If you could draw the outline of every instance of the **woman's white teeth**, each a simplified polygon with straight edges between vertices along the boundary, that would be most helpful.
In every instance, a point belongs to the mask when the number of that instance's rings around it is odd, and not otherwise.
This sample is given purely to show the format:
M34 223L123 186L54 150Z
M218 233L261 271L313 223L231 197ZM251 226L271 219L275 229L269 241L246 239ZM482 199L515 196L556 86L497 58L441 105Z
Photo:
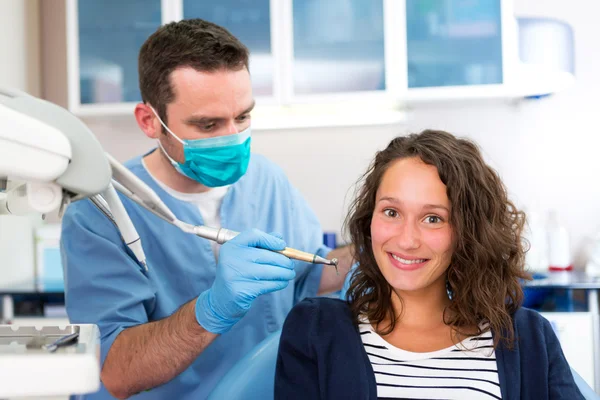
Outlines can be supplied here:
M404 264L414 264L421 263L427 261L426 259L419 259L409 260L401 258L393 254L392 253L392 257L396 260Z

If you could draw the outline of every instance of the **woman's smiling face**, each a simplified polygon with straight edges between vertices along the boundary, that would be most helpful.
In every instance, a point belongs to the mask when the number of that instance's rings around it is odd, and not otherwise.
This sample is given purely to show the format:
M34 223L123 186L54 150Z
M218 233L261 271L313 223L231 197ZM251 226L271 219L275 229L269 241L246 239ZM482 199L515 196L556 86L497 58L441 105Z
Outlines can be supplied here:
M381 272L387 281L396 292L409 292L434 290L445 290L445 272L450 264L454 247L450 219L451 205L444 185L435 166L426 164L416 157L401 159L392 163L384 174L376 194L376 201L371 223L371 242L374 255Z

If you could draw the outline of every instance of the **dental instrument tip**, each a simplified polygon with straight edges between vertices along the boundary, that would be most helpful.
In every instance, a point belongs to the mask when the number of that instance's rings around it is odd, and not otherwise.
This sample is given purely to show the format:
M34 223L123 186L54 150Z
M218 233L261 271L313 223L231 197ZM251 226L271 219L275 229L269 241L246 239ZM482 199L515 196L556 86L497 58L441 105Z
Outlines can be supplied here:
M336 272L339 276L338 265L338 259L336 258L328 259L315 255L313 261L314 263L323 264L327 265L334 266Z
M314 255L313 260L312 262L316 264L320 264L336 266L337 264L337 259L327 259L323 257L316 255Z
M333 258L329 261L331 261L331 264L329 265L333 265L336 271L336 275L339 275L338 264L338 260L337 258Z

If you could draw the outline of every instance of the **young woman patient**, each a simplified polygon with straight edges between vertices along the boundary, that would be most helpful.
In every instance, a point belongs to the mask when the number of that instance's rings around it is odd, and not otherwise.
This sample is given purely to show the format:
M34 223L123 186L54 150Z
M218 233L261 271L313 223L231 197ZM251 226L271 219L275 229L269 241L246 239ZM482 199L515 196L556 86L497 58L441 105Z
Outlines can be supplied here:
M295 306L284 323L276 366L275 399L533 399L582 399L552 326L536 312L520 307L523 295L519 280L529 278L524 269L524 249L521 236L526 216L508 199L506 189L497 173L485 163L477 146L472 142L441 131L428 131L394 139L385 150L378 152L363 180L346 222L358 263L350 282L347 301L324 298L307 299Z

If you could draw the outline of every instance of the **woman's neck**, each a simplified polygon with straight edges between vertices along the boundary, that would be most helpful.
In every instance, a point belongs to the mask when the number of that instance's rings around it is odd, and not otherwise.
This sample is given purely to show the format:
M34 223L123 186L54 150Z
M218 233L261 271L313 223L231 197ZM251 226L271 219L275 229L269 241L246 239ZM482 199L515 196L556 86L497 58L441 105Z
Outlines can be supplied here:
M444 321L447 312L447 308L451 303L447 296L445 285L431 286L425 290L404 292L392 290L391 301L396 317L396 321L393 331L381 337L394 346L407 351L418 352L430 352L444 349L452 346L471 336L476 335L478 331L477 326L467 327L462 327L458 333L454 326L447 325ZM390 327L390 320L385 319L380 325L374 327L378 332Z
M450 302L445 292L436 290L413 292L403 292L392 290L392 304L397 318L397 322L405 326L417 328L421 327L425 329L437 326L443 322L444 311Z
M429 352L451 347L459 339L455 337L453 328L444 323L444 312L450 301L446 295L445 291L438 288L429 288L429 290L405 292L399 291L392 291L391 298L392 305L395 312L396 322L393 331L383 336L385 340L396 347L413 352ZM390 321L386 320L375 329L380 330L390 326Z

